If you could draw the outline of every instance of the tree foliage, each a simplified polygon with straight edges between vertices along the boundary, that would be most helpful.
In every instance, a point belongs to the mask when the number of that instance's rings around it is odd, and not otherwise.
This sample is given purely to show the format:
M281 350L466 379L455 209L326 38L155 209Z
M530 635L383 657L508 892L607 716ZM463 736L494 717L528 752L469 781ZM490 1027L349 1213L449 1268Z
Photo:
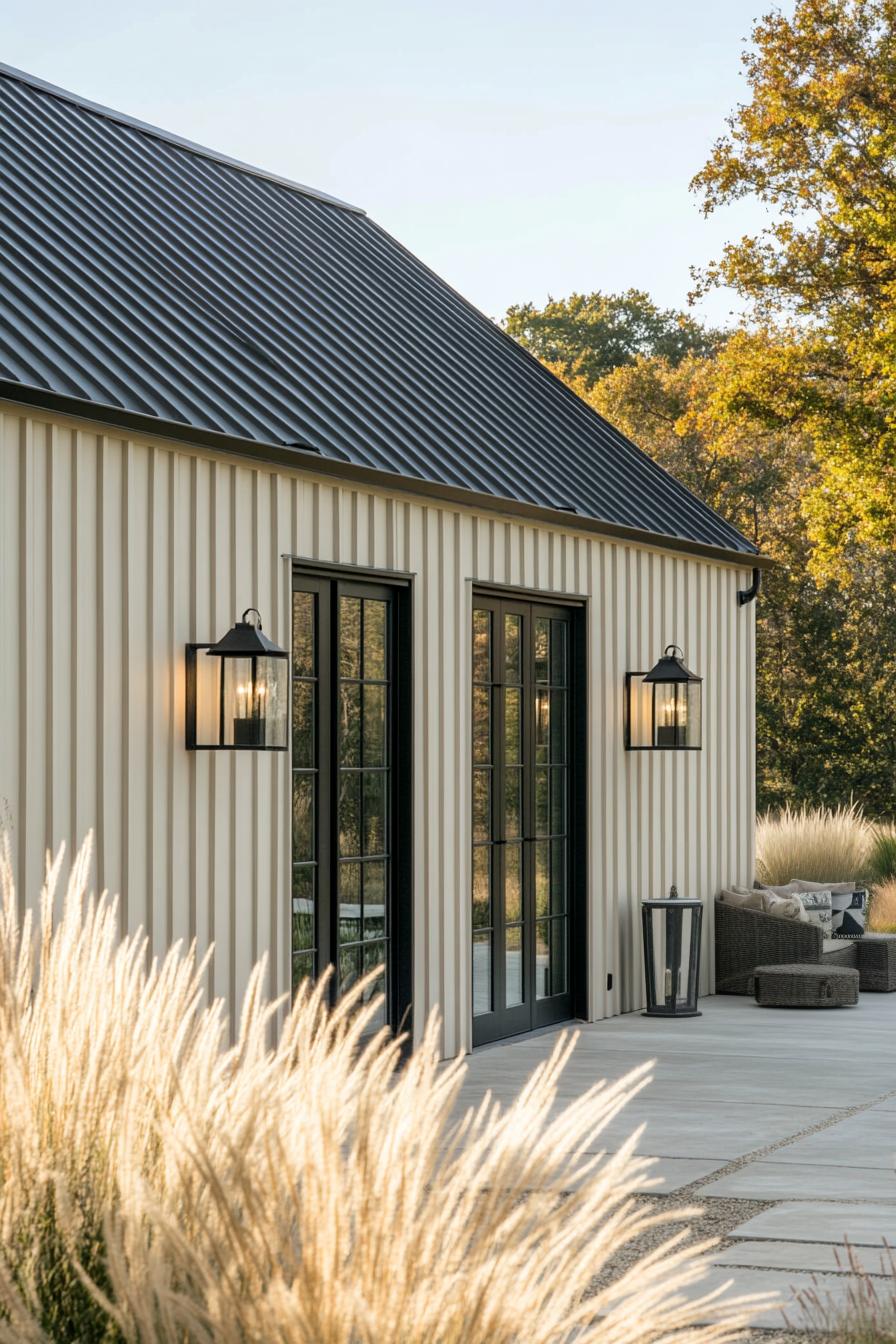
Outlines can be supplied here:
M530 303L511 306L504 319L505 330L566 378L579 378L586 389L610 370L632 362L640 355L659 355L676 364L689 353L709 353L718 337L685 313L657 307L646 293L631 289L620 294L576 294L557 300L552 299L540 310Z
M818 466L817 481L804 502L814 546L812 561L817 572L851 579L850 552L869 546L886 553L896 542L896 0L798 0L791 18L775 11L756 23L744 64L751 97L729 117L728 130L693 183L707 213L749 194L769 208L769 223L761 233L728 244L720 259L698 277L699 289L721 282L751 301L760 319L795 319L803 332L805 360L784 389L790 421L812 435Z
M808 500L821 479L814 436L794 412L790 394L817 354L796 332L771 328L735 332L710 356L690 354L675 363L661 356L642 356L616 367L589 388L581 374L565 379L576 392L779 563L765 575L757 612L757 779L759 808L805 802L835 805L860 797L870 815L891 816L896 765L896 739L874 728L896 719L896 555L852 543L850 585L814 576L811 563L815 548Z
M754 398L770 398L777 372L804 355L786 336L761 331L735 333L713 358L688 357L676 367L661 359L642 359L612 372L592 389L588 399L603 414L779 563L765 575L757 610L757 783L759 808L793 802L837 804L859 797L871 815L886 816L893 812L893 783L896 776L896 739L881 727L896 719L896 556L870 549L853 550L853 580L849 586L813 577L810 566L813 544L804 500L816 487L819 474L812 435L793 428L783 415L777 424L754 410Z

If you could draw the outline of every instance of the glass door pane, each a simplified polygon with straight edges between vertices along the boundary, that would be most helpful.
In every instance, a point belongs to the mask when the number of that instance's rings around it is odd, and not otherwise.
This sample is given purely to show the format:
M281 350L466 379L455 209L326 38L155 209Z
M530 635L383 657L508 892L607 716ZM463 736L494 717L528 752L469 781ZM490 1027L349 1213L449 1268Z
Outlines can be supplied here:
M523 875L525 755L523 730L526 704L523 671L524 618L520 613L505 612L503 618L504 672L503 760L504 788L503 844L504 876L503 890L505 1007L510 1008L523 1004L527 998L523 963L525 954Z
M568 902L567 897L568 799L569 795L567 621L546 616L535 616L535 768L536 936L537 946L536 993L539 1000L567 992Z
M338 993L345 993L358 978L377 967L383 968L364 997L387 992L389 938L387 893L389 889L391 762L388 708L390 701L389 612L386 600L340 594L338 606L338 687L337 774L339 901L338 936ZM371 1026L383 1025L382 1014Z
M474 1043L491 1040L571 1015L569 940L570 903L570 614L564 610L509 600L477 598L474 603L472 641L472 938Z
M293 873L292 882L292 983L294 992L302 980L316 973L318 873L318 858L316 817L319 774L317 728L318 691L317 662L318 628L317 594L305 591L293 593L292 706L293 711L292 734Z
M333 966L332 997L348 991L362 976L381 968L364 997L385 996L382 1011L371 1026L408 1024L412 984L410 726L410 646L407 623L407 590L396 585L308 574L297 570L293 579L292 716L292 832L293 866L292 945L294 985Z
M477 608L473 614L472 755L473 768L472 791L473 795L472 916L473 939L472 956L473 967L472 1008L474 1017L490 1013L493 1006L493 960L494 926L492 894L494 861L493 845L494 837L493 812L494 778L492 739L493 702L495 698L492 611Z

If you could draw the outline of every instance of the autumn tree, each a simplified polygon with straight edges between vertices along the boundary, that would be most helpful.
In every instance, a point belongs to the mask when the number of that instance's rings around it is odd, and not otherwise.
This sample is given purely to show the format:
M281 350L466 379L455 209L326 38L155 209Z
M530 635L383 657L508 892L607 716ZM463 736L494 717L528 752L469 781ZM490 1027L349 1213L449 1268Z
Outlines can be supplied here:
M707 354L717 342L717 334L680 311L659 308L646 293L632 289L620 294L605 294L599 291L550 300L542 309L530 303L511 306L503 321L506 330L542 360L558 370L565 377L576 377L586 390L609 371L621 365L631 364L639 355L659 355L676 364L689 353Z
M896 718L896 557L869 550L856 559L854 582L848 587L813 577L809 564L813 546L803 502L819 475L812 435L792 426L785 403L777 420L754 407L774 402L782 368L789 379L805 355L790 333L760 330L734 333L712 358L689 355L676 365L661 357L641 357L610 372L590 389L577 388L593 406L778 562L766 575L757 610L757 792L760 807L803 801L838 803L856 795L873 815L890 816L896 772L896 740L873 729Z
M692 182L707 214L748 195L767 206L770 220L763 232L728 244L718 261L698 277L699 289L724 283L752 302L757 318L794 321L803 333L804 366L780 371L777 402L768 408L773 420L786 404L790 424L812 435L819 473L803 504L813 542L812 562L818 573L851 579L850 552L869 546L884 555L896 545L896 0L798 0L791 18L776 10L757 22L743 60L751 98L734 111L707 164Z

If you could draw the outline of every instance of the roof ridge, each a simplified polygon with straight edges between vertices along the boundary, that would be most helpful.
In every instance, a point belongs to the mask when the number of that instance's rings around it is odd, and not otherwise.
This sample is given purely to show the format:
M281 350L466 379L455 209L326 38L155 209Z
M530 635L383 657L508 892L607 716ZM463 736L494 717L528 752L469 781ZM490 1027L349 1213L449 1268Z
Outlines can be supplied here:
M11 79L112 121L173 145L195 155L224 165L295 191L303 195L345 211L362 215L367 214L364 209L321 191L214 150L64 89L29 73L0 61L0 76Z

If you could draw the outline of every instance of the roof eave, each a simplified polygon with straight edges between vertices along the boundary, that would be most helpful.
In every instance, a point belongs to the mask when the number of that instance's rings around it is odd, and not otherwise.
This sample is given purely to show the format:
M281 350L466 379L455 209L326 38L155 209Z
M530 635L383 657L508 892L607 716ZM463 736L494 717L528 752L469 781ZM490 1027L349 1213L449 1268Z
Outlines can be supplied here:
M262 442L103 404L0 378L0 399L135 431L155 439L166 438L205 447L227 454L284 466L444 502L587 533L643 547L669 551L742 568L772 569L776 562L754 550L742 551L614 523L585 515L356 464L292 446Z

